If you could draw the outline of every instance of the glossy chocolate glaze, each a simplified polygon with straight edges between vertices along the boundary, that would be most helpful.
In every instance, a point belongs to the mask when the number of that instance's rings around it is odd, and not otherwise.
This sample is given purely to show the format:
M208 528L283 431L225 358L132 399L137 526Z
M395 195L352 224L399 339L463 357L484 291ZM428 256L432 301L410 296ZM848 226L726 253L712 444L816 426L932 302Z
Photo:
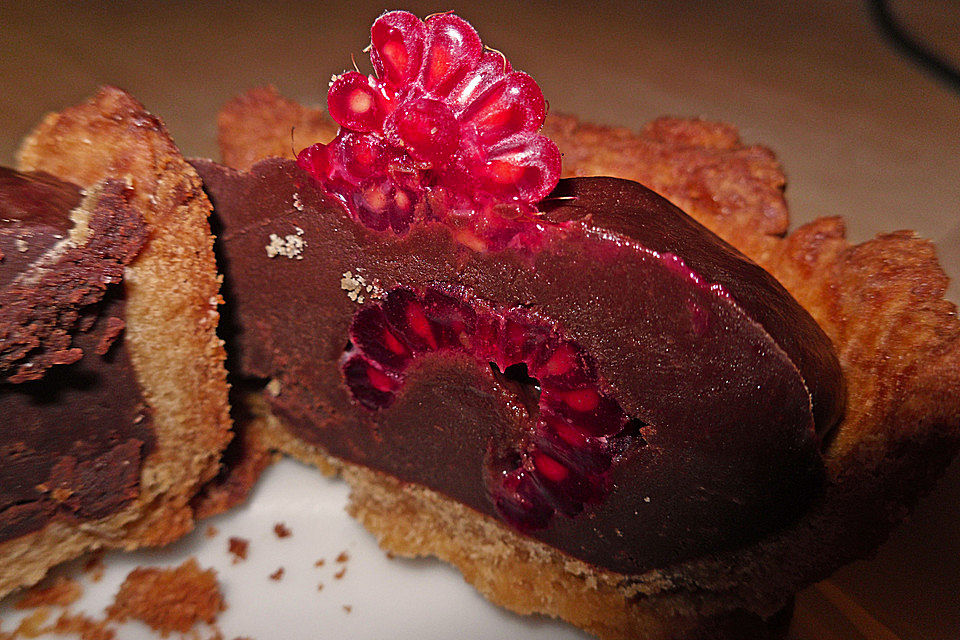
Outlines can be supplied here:
M142 458L151 451L154 440L149 408L143 399L122 333L125 304L120 286L106 286L140 249L147 236L144 220L126 204L124 184L107 182L90 217L91 238L84 247L57 247L71 230L70 210L80 204L80 189L47 176L23 174L0 168L0 353L11 355L0 372L0 510L0 543L38 530L54 519L71 521L101 518L116 512L138 495ZM65 355L49 359L51 351Z
M502 309L522 307L556 326L596 357L604 387L631 416L651 425L614 466L612 487L605 499L574 517L556 516L546 528L528 534L593 565L629 574L752 542L797 517L823 485L819 438L837 419L842 407L842 376L827 337L775 280L657 195L634 183L606 178L561 181L557 194L576 196L572 204L560 199L543 218L543 247L537 252L477 252L456 242L448 228L438 223L419 224L403 237L367 230L315 188L310 178L289 161L270 159L242 174L207 161L195 161L222 225L219 252L235 323L230 340L242 375L278 380L280 391L270 402L298 436L344 458L435 489L490 516L497 517L484 485L490 453L516 442L523 427L515 407L516 394L493 375L488 365L467 357L425 356L413 365L392 406L375 412L360 406L348 392L338 365L357 305L340 286L344 273L359 274L374 292L399 286L462 285L474 296ZM288 255L267 252L272 240L297 239L298 251Z

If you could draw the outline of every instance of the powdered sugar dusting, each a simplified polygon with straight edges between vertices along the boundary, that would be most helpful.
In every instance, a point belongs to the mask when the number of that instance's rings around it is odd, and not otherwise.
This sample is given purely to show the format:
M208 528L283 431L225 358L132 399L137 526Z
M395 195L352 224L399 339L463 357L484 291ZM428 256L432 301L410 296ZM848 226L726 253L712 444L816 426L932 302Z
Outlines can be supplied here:
M303 237L304 233L303 229L295 226L296 234L289 234L281 238L276 234L270 234L268 244L264 247L269 258L274 258L278 256L282 256L292 259L302 260L304 251L307 245L306 241Z
M368 283L361 273L362 269L358 268L354 271L347 271L343 273L340 281L341 289L346 291L349 299L362 305L366 299L380 299L384 293L375 280Z

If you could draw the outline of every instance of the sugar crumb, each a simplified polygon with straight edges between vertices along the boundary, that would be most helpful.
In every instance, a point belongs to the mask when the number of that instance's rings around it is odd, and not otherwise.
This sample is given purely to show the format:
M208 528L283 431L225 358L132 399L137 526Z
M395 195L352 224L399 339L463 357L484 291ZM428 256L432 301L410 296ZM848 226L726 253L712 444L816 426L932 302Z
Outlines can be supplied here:
M293 207L297 210L302 212L304 210L304 206L300 199L300 193L294 193L292 197Z
M59 576L50 582L32 587L24 595L15 605L16 610L31 609L43 606L56 606L65 607L75 602L82 596L83 590L79 583L63 576Z
M281 393L282 389L282 383L276 378L271 378L271 380L267 383L266 388L267 392L273 397L279 397Z
M234 556L233 561L234 564L247 559L249 548L249 540L237 537L229 537L228 546L229 553Z
M214 570L200 568L195 558L190 558L180 566L170 569L140 567L129 573L107 610L108 618L121 623L131 619L139 620L165 636L172 631L187 633L200 621L212 625L220 613L226 608Z
M34 638L47 633L49 630L43 626L50 615L50 610L46 607L41 607L26 617L22 619L17 627L12 633L10 637L15 638L21 635L28 638Z
M98 344L93 352L98 355L106 355L115 340L125 328L125 321L117 317L112 316L106 319L106 326Z
M117 631L109 625L109 619L97 620L80 613L75 614L68 612L63 612L55 622L51 630L54 634L75 636L83 640L114 640Z
M102 578L104 574L104 570L103 557L105 552L101 550L90 553L83 563L82 571L89 576L93 582L99 582Z
M303 229L295 226L296 234L288 234L282 238L274 233L270 234L268 244L264 247L269 258L274 258L278 256L282 256L292 259L302 260L304 251L307 245L306 241L303 237L304 233Z
M345 291L349 299L362 305L367 298L374 299L378 299L383 296L383 292L376 282L368 282L360 273L361 269L358 268L355 273L351 271L347 271L342 274L340 282L341 289Z

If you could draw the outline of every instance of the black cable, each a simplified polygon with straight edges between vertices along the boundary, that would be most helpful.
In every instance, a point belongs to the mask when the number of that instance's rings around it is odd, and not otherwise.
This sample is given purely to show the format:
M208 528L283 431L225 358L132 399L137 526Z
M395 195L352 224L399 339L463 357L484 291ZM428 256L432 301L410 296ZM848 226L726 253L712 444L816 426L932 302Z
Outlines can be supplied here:
M955 90L960 92L960 70L948 60L940 56L927 47L920 39L910 33L899 24L890 10L888 0L868 0L871 15L885 37L896 47L929 73Z

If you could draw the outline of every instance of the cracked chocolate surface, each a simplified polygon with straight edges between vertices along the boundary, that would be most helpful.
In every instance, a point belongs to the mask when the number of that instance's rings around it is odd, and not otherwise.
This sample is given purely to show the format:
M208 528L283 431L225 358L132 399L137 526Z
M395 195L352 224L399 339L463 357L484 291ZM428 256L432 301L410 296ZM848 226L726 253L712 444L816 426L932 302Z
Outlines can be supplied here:
M55 518L71 521L100 518L114 513L138 495L141 464L154 442L150 410L142 396L122 333L125 325L123 292L119 285L125 268L147 241L148 230L140 214L127 203L127 185L116 181L105 181L91 209L86 240L78 245L66 242L72 227L70 213L82 200L78 187L47 176L0 169L0 416L4 417L0 438L0 542L38 530Z

